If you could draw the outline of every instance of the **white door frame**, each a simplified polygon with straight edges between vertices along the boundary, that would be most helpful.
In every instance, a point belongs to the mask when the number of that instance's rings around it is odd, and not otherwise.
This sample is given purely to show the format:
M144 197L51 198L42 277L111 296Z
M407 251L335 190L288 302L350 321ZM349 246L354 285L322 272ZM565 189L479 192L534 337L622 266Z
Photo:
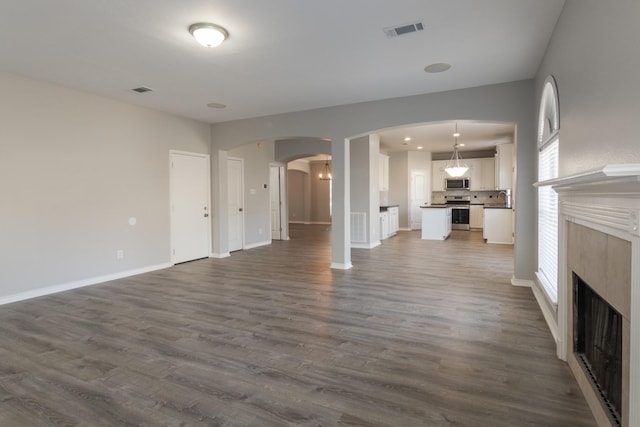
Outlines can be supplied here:
M242 248L233 250L245 250L245 211L246 204L244 192L244 158L232 157L227 157L227 165L229 161L238 161L240 164L240 197L242 205L241 218L241 240ZM229 184L229 170L227 167L227 187ZM233 251L229 246L229 252Z
M206 165L207 177L206 181L207 197L206 201L209 214L206 220L207 226L207 243L208 251L207 256L211 257L212 250L211 231L212 227L211 220L211 181L210 158L209 154L198 153L169 149L169 172L170 176L169 185L169 204L170 226L170 238L169 253L172 264L174 263L173 244L175 239L174 232L173 215L172 208L174 200L174 196L172 193L172 182L174 175L172 164L174 155L184 155L198 157L202 158L206 160Z

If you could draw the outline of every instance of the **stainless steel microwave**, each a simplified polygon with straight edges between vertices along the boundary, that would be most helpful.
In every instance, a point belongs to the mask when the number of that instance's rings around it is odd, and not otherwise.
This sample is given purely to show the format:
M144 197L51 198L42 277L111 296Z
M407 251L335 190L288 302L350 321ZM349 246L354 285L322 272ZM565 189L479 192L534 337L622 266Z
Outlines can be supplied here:
M470 182L469 178L448 178L446 179L445 188L448 190L459 189L463 189L468 190L470 187Z

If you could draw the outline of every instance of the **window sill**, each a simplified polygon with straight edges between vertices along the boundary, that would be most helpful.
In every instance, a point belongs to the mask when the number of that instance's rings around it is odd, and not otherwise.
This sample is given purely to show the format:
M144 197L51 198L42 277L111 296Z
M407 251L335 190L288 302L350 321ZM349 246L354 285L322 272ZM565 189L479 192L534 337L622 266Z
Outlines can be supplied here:
M557 305L558 301L557 292L557 288L553 287L547 280L538 270L535 274L536 278L536 282L539 287L543 292L542 292L546 299L549 305L557 312Z

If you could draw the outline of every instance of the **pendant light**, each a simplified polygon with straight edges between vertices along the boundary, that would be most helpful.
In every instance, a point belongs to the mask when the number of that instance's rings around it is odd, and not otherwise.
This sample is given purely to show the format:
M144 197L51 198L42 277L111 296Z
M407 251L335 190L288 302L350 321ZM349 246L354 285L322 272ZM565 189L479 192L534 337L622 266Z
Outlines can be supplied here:
M458 150L459 145L458 142L458 138L460 135L458 132L458 126L457 121L455 126L454 141L454 151L451 159L446 165L444 169L447 174L452 177L460 177L464 175L469 169L467 165L463 163L460 163L461 159Z
M324 175L323 173L319 173L319 180L331 180L332 178L331 168L330 167L328 157L324 165Z

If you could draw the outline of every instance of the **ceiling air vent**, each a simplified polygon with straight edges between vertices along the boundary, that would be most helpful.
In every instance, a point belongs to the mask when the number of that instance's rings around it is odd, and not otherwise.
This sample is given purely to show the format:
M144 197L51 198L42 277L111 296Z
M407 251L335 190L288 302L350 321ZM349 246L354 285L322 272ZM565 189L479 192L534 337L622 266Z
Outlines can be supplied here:
M405 35L419 31L424 31L424 25L422 21L417 21L415 22L401 25L392 27L383 28L384 33L386 34L388 38L393 38L399 36Z
M142 94L153 91L154 90L148 87L142 86L140 87L139 87L131 89L133 92L139 93L137 94Z

